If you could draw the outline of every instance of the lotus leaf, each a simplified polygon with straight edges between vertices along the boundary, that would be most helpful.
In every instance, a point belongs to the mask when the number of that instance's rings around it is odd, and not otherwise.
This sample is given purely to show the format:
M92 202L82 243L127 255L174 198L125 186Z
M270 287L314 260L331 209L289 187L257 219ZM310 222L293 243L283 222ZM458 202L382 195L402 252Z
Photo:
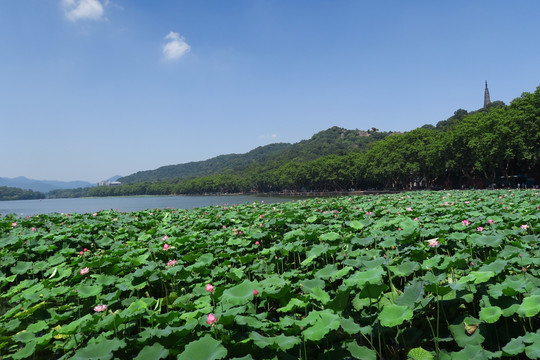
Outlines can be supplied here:
M527 297L523 299L521 306L517 309L517 313L521 316L526 317L532 317L534 316L540 312L540 295L533 295Z
M126 346L126 342L117 338L111 340L100 337L89 342L87 346L76 351L72 359L77 360L103 360L112 359L114 355L114 351L124 348Z
M303 333L304 337L308 340L315 341L319 341L327 334L332 330L336 330L340 327L340 323L339 316L330 310L325 310L321 311L315 311L311 312L309 316L313 317L312 321L313 325L304 330Z
M480 310L480 320L484 321L487 323L493 323L497 322L500 317L503 313L503 311L497 306L488 306L490 307L485 307Z
M430 352L420 347L418 347L410 350L407 355L409 360L433 360L434 358L433 354Z
M208 334L198 340L193 341L187 345L182 353L178 355L177 360L217 360L226 357L227 351L220 341L214 339Z
M155 360L165 358L169 355L169 350L165 349L160 343L154 343L152 346L148 345L143 348L135 358L134 360Z
M379 313L378 318L382 326L389 327L393 327L402 324L402 323L411 319L413 315L413 311L407 306L398 305L394 304L390 304L384 306L381 312Z
M377 354L375 351L364 346L359 346L356 341L352 341L354 342L349 342L346 346L351 355L352 356L358 359L373 360L377 359Z

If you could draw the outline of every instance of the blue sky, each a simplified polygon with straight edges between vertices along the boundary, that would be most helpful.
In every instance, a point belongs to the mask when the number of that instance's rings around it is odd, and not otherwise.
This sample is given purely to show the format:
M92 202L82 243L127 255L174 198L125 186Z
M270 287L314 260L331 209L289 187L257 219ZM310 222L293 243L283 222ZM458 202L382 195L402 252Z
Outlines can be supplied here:
M539 1L373 1L347 0L327 1L307 0L283 1L71 0L5 0L0 2L0 177L24 176L39 179L98 181L116 175L125 175L166 165L209 159L220 154L241 153L273 142L298 142L330 127L407 131L448 118L457 109L475 110L483 106L484 80L488 81L492 100L509 101L540 86Z

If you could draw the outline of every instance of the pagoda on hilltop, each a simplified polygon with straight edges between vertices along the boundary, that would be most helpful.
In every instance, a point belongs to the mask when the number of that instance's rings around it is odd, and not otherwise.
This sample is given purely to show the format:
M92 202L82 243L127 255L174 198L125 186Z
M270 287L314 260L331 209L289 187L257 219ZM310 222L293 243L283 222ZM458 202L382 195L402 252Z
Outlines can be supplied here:
M487 82L487 79L485 82L484 105L484 109L485 108L491 103L490 98Z

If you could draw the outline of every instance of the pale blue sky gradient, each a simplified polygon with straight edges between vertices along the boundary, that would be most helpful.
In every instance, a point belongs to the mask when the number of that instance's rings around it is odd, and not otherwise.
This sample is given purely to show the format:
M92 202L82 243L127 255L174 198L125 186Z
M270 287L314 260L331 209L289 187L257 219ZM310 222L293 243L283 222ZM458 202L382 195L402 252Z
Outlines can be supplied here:
M222 154L246 152L256 147L276 142L297 142L330 127L407 131L448 118L456 109L476 110L483 106L484 80L488 81L492 99L507 102L540 86L540 1L329 1L297 0L293 1L59 0L2 0L0 6L0 177L24 176L39 179L98 181L116 175L125 175L166 165L207 159Z

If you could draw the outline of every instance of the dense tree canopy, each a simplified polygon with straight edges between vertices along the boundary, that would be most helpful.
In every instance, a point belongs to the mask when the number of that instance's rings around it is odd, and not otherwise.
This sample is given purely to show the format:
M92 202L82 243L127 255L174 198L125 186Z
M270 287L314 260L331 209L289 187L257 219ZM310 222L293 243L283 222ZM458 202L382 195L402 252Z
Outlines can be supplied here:
M40 192L35 192L35 191L17 188L4 186L0 186L0 200L19 200L38 199L42 199L46 197L46 195Z
M89 196L222 193L292 191L346 191L352 189L404 189L438 187L446 188L475 187L487 187L493 185L524 183L528 179L538 179L540 175L540 87L533 93L524 93L507 106L497 100L485 108L471 112L459 108L448 120L403 133L382 133L374 128L368 131L350 130L334 127L316 134L309 140L305 140L293 145L285 144L258 148L245 155L226 155L203 162L186 164L189 176L163 177L164 169L173 173L179 169L174 166L162 168L155 172L144 172L143 181L132 182L121 186L87 188Z

